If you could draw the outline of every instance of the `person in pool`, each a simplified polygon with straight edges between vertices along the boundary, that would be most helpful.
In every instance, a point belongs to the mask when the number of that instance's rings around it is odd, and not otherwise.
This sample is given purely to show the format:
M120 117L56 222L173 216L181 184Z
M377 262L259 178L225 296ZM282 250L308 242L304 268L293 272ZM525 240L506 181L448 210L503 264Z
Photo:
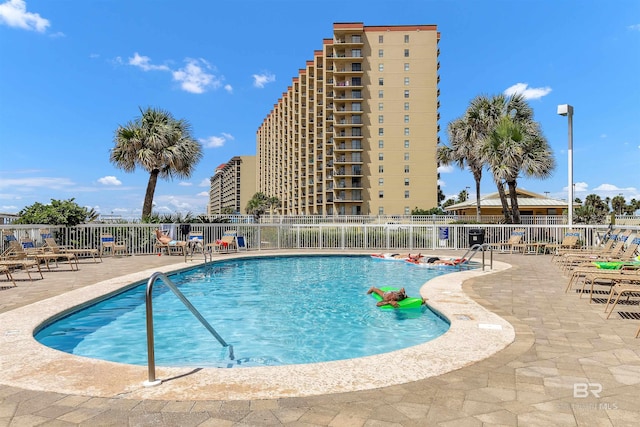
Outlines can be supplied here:
M398 291L383 291L380 289L375 287L371 287L367 292L367 294L375 293L383 299L377 303L377 306L382 306L390 304L395 308L398 308L398 301L401 301L407 298L407 296L404 288L402 288Z

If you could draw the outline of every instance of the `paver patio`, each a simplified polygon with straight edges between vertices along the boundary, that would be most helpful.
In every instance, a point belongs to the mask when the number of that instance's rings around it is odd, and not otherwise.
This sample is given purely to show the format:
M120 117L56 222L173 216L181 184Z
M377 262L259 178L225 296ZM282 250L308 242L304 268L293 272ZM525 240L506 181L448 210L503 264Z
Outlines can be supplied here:
M371 390L317 396L256 400L189 400L189 395L179 400L136 400L115 396L107 398L28 390L0 384L0 425L15 426L55 425L174 426L419 426L471 426L494 425L521 426L636 426L640 417L640 338L634 338L640 322L621 318L616 314L605 320L604 305L579 298L575 292L565 293L566 278L549 262L550 256L494 254L495 259L512 264L512 268L502 272L478 277L465 282L464 289L471 297L512 324L516 332L516 340L502 351L482 361L442 375L405 384ZM0 282L0 310L5 312L119 275L176 263L178 257L137 256L106 258L103 263L82 262L78 272L61 269L44 273L44 280L27 281L24 273L16 273L18 288L5 281ZM620 310L640 312L639 306L624 306Z

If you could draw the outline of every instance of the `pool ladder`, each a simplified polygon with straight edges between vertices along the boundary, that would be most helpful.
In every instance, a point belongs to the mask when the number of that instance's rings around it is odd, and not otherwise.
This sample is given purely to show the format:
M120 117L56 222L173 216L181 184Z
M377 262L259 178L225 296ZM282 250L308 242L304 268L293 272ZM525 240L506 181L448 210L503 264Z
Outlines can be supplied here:
M459 264L461 267L461 264L468 263L478 252L482 252L482 269L484 272L485 266L485 252L488 250L490 253L490 268L493 269L493 253L492 249L489 245L485 243L486 244L475 244L470 247L465 253L462 258L466 260Z
M160 384L161 380L156 380L155 369L154 334L153 321L152 293L153 286L158 279L161 279L169 289L173 292L201 323L219 342L224 347L229 347L229 356L231 360L234 360L233 346L227 344L224 340L188 300L172 281L164 274L160 272L156 272L152 274L147 283L145 302L146 302L146 318L147 340L148 364L148 380L143 383L148 387Z

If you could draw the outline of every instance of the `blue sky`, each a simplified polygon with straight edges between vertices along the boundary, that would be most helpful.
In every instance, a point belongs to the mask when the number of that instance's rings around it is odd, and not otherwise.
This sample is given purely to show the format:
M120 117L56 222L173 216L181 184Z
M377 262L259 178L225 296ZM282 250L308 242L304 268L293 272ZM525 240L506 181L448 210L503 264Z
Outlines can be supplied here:
M555 173L548 180L519 180L519 187L567 199L567 119L556 114L558 103L574 106L574 177L576 198L592 194L640 199L640 2L636 0L528 1L466 0L364 1L264 0L171 1L165 0L0 0L0 212L13 213L35 202L71 198L102 213L139 217L148 176L142 169L128 174L108 162L115 129L140 115L139 108L158 107L192 123L194 137L203 143L204 156L189 181L159 181L155 195L155 211L162 213L203 213L207 202L208 181L217 166L235 155L255 155L255 132L296 74L332 34L333 22L362 22L366 25L436 24L440 33L441 139L446 142L446 124L463 114L472 97L514 91L525 93L558 161ZM453 196L474 183L469 171L443 169L441 177L444 194ZM496 192L488 171L482 181L482 194Z

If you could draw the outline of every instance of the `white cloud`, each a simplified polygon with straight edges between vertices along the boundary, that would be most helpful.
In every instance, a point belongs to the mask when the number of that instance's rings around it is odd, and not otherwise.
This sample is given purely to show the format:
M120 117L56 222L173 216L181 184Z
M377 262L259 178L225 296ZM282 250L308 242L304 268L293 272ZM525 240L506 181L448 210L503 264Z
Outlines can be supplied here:
M181 83L181 88L188 92L199 94L204 92L208 87L216 88L220 87L221 81L212 74L207 73L205 70L212 68L204 59L186 59L187 65L183 68L177 71L173 71L173 79Z
M442 165L444 166L439 166L437 169L438 173L452 173L454 169L452 165Z
M200 187L210 187L211 184L210 179L211 178L205 178L197 185Z
M196 194L198 195L196 196L203 197L209 197L209 193L204 191Z
M260 74L253 74L252 76L254 80L253 84L255 87L262 88L268 83L271 83L276 81L275 75L272 74L267 72L268 73Z
M212 136L205 138L198 139L205 148L218 148L223 146L226 141L231 141L235 138L231 135L223 132L222 136Z
M0 5L0 23L3 23L9 26L29 30L33 30L39 32L45 32L50 25L50 22L36 13L27 12L26 7L26 2L23 0L8 0L8 1Z
M553 90L549 87L537 88L530 88L527 83L516 83L516 84L508 88L504 91L504 95L511 96L515 94L519 94L523 95L525 99L538 99L548 94Z
M640 24L636 24L628 26L628 29L635 31L640 31Z
M169 71L169 68L165 65L154 65L150 64L150 58L146 56L142 56L137 52L135 52L133 57L129 58L128 63L130 65L138 67L145 71L153 71L157 70L164 71ZM116 59L121 61L120 57Z
M228 84L224 86L224 89L229 93L233 93L233 89L231 85Z
M98 182L104 185L111 185L118 186L122 184L123 183L114 176L106 176L101 178L100 179L99 177Z
M192 186L193 184L189 182L185 182L183 181L178 184L180 186L186 186L184 187Z
M444 188L445 186L446 188L446 182L442 180L437 180L437 185Z

